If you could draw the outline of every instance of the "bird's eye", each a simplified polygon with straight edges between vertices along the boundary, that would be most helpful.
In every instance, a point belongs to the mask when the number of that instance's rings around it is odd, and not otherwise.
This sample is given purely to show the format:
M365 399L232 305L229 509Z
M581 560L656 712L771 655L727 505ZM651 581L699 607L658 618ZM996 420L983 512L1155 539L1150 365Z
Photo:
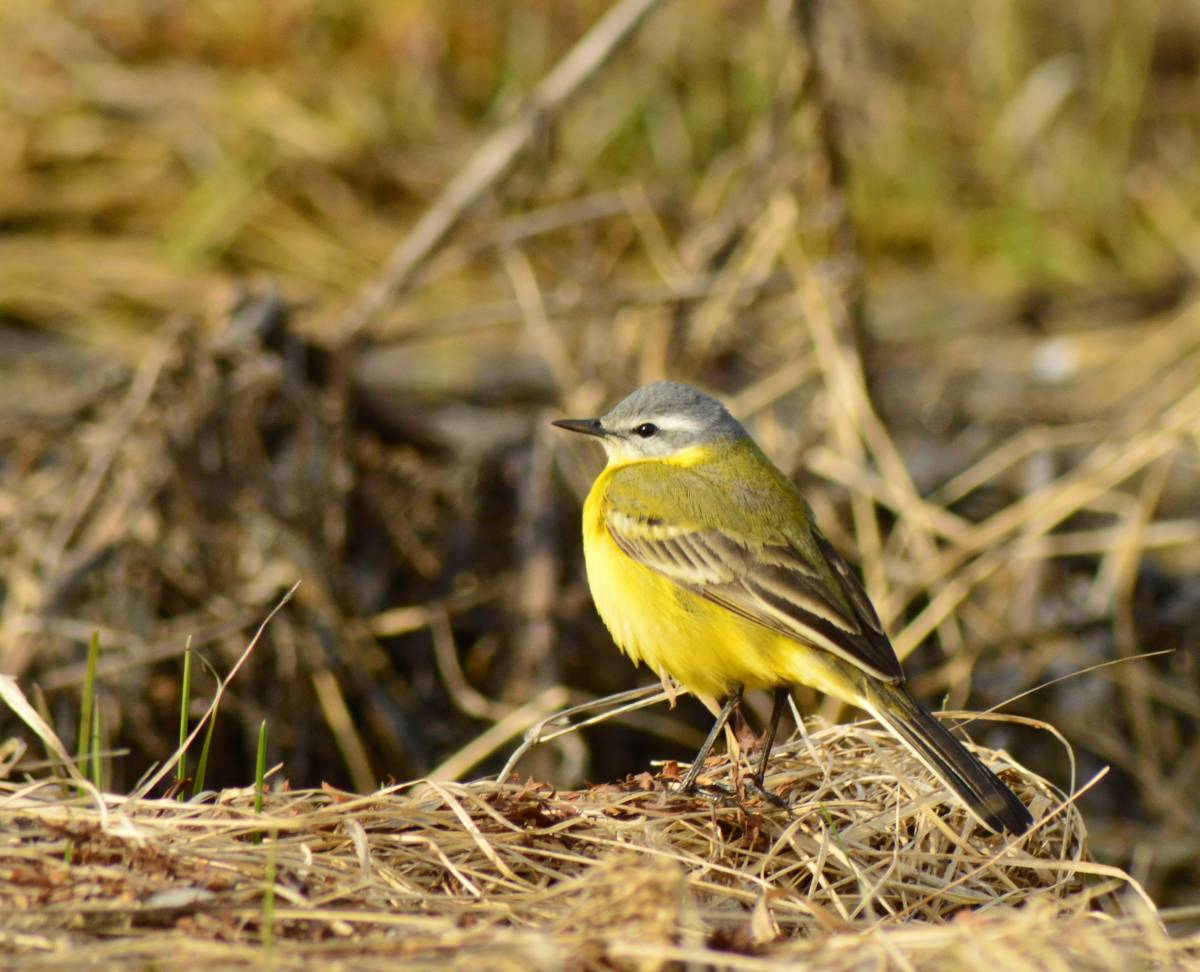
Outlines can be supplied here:
M655 435L658 431L658 427L652 423L642 423L634 429L635 434L642 438L647 439Z

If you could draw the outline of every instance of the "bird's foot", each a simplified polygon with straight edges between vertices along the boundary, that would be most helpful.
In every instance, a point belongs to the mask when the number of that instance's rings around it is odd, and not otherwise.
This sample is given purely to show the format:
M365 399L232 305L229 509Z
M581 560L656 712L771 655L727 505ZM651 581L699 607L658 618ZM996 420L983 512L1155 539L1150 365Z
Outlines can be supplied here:
M717 802L721 802L736 798L736 793L724 785L713 783L700 784L696 781L689 784L683 783L669 788L669 792L682 796L691 797L702 797Z
M689 785L678 785L669 791L682 796L695 797L702 797L718 803L731 802L739 806L743 805L738 790L721 784L693 782ZM742 784L745 793L756 796L764 802L777 809L790 809L790 804L785 798L767 789L751 777L743 779Z
M752 777L745 780L745 788L748 793L752 793L765 802L778 809L790 809L790 804L785 798L768 789Z

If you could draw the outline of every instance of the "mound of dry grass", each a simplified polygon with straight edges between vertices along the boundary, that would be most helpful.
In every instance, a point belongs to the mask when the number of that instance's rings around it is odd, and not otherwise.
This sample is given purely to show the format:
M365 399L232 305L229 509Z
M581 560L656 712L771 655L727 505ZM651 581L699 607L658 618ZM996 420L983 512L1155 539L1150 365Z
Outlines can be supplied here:
M52 776L0 785L0 900L7 968L181 966L210 961L225 967L419 967L555 969L653 969L695 963L714 968L770 969L802 961L812 968L910 967L979 970L1046 966L1066 952L1079 967L1119 968L1200 958L1200 939L1171 939L1138 883L1118 870L1091 862L1081 815L1043 781L999 753L984 754L1033 809L1039 823L1020 840L985 834L931 780L889 736L873 726L812 724L780 749L767 782L792 804L785 812L748 797L686 797L666 791L680 769L673 763L618 783L560 792L535 781L456 783L417 780L366 794L274 787L257 812L252 788L208 793L188 802L119 796ZM717 756L706 769L704 783L739 787L728 759Z

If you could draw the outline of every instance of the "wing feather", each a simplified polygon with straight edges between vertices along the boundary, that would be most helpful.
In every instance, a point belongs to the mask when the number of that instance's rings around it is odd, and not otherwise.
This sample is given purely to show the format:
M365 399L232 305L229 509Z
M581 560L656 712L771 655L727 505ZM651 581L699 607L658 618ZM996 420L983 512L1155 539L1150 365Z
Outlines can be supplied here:
M719 529L664 523L663 518L623 509L611 503L604 516L608 532L619 548L631 558L689 590L749 620L806 645L830 651L876 677L892 683L903 682L903 672L875 611L849 566L815 527L810 528L814 542L809 552L778 538L770 543L755 543L737 538Z

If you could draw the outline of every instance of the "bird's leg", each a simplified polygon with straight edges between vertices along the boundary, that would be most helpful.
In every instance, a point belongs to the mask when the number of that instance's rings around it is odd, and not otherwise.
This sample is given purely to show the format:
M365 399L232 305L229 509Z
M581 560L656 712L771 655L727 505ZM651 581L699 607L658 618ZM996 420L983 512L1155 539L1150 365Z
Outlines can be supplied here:
M724 728L735 709L740 705L744 691L742 685L737 685L727 698L713 726L692 763L689 770L680 786L680 790L684 792L694 792L696 788L696 781L711 750L718 736Z
M773 698L773 705L769 723L763 738L761 754L758 767L753 778L754 783L760 788L764 786L766 767L785 705L790 691L787 686L776 688Z
M753 789L763 798L777 806L787 807L786 800L765 788L765 774L769 757L776 735L778 727L790 690L786 685L775 689L773 699L773 705L769 723L763 738L762 749L757 769L750 782Z

